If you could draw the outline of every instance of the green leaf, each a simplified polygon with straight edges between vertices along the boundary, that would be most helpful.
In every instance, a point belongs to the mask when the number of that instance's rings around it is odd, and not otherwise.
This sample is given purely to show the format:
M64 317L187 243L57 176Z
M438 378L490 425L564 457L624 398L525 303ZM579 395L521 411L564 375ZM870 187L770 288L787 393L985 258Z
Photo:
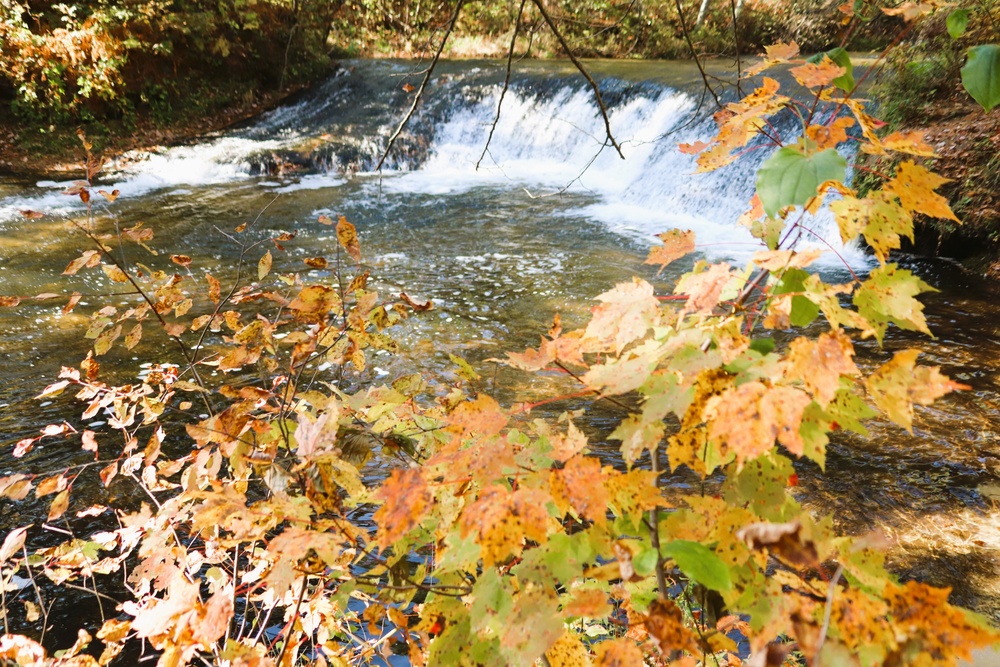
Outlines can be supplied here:
M774 350L775 346L775 340L772 338L758 338L752 340L749 346L749 349L753 350L764 356L765 356Z
M871 272L868 279L854 295L853 300L859 314L869 322L880 345L889 324L895 324L904 330L919 331L932 337L923 312L923 305L914 297L921 293L937 290L905 269L901 269L895 264L888 264Z
M655 549L650 548L642 551L632 559L632 564L636 573L641 576L650 576L655 572L658 560L658 555Z
M817 64L821 63L824 56L829 58L838 65L845 68L846 72L838 78L833 80L833 85L849 93L855 86L855 80L853 76L853 65L850 59L849 53L841 47L837 47L823 53L818 53L807 59L807 62Z
M712 590L725 591L732 589L732 583L729 571L725 564L709 549L700 543L683 540L676 540L661 546L661 554L672 559L681 571L691 579Z
M774 217L783 207L793 205L805 205L812 197L816 196L818 186L827 180L842 181L846 173L846 160L834 149L827 149L807 156L793 147L785 147L776 151L764 164L758 172L757 187L758 195L768 216Z
M969 94L989 113L1000 101L1000 45L980 45L970 48L967 61L961 70L962 83Z
M947 31L951 37L957 39L964 33L968 25L969 19L969 9L957 9L949 14L946 21Z

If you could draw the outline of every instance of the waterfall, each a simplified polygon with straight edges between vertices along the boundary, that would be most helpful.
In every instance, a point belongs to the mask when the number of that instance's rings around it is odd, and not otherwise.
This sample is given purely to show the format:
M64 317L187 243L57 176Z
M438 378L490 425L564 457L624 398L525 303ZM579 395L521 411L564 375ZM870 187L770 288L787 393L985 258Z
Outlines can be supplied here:
M400 63L357 62L301 98L267 114L248 125L193 145L165 149L103 176L102 187L120 189L124 200L158 191L174 191L257 179L257 185L289 196L297 190L339 187L350 178L377 180L379 193L447 194L477 188L513 190L525 197L566 196L562 215L591 218L620 233L645 240L672 227L692 229L709 256L743 258L761 245L735 222L753 194L756 169L771 151L764 145L719 171L697 175L694 157L679 152L677 143L710 139L714 129L709 107L698 108L696 95L656 83L607 78L601 82L613 134L621 146L624 160L605 141L605 126L590 90L571 74L519 75L503 98L502 109L486 150L501 91L495 68L455 64L439 78L397 144L385 173L376 177L370 173L410 99L398 83L408 67ZM79 202L58 195L60 183L43 182L31 193L0 199L0 222L26 208L69 214L79 209ZM853 264L864 264L863 252L841 244L832 216L823 211L808 220L805 244L832 248ZM776 119L779 130L793 130L794 117Z

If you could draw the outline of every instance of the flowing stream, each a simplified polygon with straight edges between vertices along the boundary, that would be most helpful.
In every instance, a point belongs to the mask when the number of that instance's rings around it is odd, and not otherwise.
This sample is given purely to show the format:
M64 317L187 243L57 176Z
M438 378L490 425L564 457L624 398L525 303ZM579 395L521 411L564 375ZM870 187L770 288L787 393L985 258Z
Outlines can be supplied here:
M97 224L106 232L142 221L156 231L155 248L193 257L195 269L232 278L238 251L221 231L258 217L261 230L299 232L286 253L276 255L275 270L300 269L303 257L333 256L337 242L331 228L316 223L318 215L344 215L358 227L364 255L380 290L434 300L435 310L412 318L395 331L402 354L376 357L359 380L369 382L418 371L448 382L456 377L449 353L465 357L480 371L487 389L505 403L547 396L557 380L502 368L487 360L535 344L558 311L568 327L584 323L594 296L637 274L665 291L687 263L659 276L642 262L655 234L676 227L696 230L700 256L742 264L760 245L734 222L752 194L755 168L767 152L759 151L713 174L695 175L693 158L679 153L677 143L711 137L711 109L702 97L697 72L690 63L593 63L625 161L603 143L604 127L586 84L563 62L519 62L498 123L484 155L503 79L503 62L443 63L436 72L426 98L381 174L371 173L412 96L403 84L419 85L421 64L396 61L348 61L323 84L240 128L111 166L99 178L101 188L122 191L118 201L97 207ZM799 465L801 499L818 512L833 513L843 530L860 534L880 524L896 543L891 558L899 573L955 588L954 601L1000 617L1000 478L1000 348L995 289L943 262L903 258L903 263L941 291L924 298L934 341L892 329L882 350L870 342L859 344L859 365L869 370L903 347L918 345L928 352L921 358L973 388L918 411L912 435L890 424L874 421L867 440L837 433L831 440L826 473L811 464ZM89 347L80 324L112 284L92 271L71 284L86 295L74 315L61 315L61 302L26 302L16 309L0 309L0 340L5 362L0 370L0 473L56 471L90 456L69 441L45 441L22 459L12 458L13 444L51 422L76 422L81 409L68 395L41 402L32 399L65 365L75 365ZM84 237L67 231L66 220L85 214L78 198L61 194L67 183L0 175L0 295L69 291L61 270L87 246ZM820 267L833 280L871 266L861 249L842 246L830 216L819 213L802 242L829 249ZM601 456L619 461L615 443L603 440L621 414L596 404L582 418ZM0 500L0 532L44 517L46 502ZM133 355L116 348L101 364L121 377L133 377L152 354L143 341ZM114 493L95 486L82 494L95 503ZM21 210L43 211L43 219L25 219ZM584 405L548 406L547 413ZM673 481L681 488L691 481L679 475Z

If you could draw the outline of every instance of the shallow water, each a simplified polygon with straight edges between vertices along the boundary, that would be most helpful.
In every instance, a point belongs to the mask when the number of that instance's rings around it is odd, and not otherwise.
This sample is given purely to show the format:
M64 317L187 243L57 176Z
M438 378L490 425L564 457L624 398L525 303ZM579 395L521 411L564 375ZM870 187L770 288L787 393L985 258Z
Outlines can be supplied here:
M519 373L487 361L535 343L559 311L567 328L584 323L594 296L637 274L666 291L683 264L660 276L641 263L654 234L678 225L696 230L702 256L742 263L758 246L733 222L751 193L755 157L714 175L694 176L691 158L676 151L676 143L709 136L689 63L595 63L611 109L612 126L628 160L600 148L602 125L581 82L561 63L522 63L482 167L475 169L492 121L503 65L483 62L447 63L385 175L369 173L408 100L400 86L416 68L413 63L356 61L300 99L246 126L190 146L170 149L103 175L101 187L123 192L115 204L98 206L94 225L104 233L142 221L156 231L156 249L192 256L197 271L209 270L224 282L233 275L238 250L221 232L258 217L261 231L299 231L284 253L275 253L275 272L300 268L303 257L335 256L336 235L316 220L320 214L344 215L358 227L364 256L381 291L434 300L436 309L406 321L395 333L402 354L376 357L359 381L380 381L417 370L446 382L456 379L448 354L464 356L481 372L489 389L505 404L549 395L558 379ZM870 342L859 344L859 364L870 369L904 347L918 345L927 351L923 359L973 388L918 411L913 434L877 421L868 440L835 434L825 475L811 464L800 464L801 498L818 512L833 513L845 530L858 533L883 524L898 544L893 557L900 571L955 588L955 601L997 614L1000 519L993 498L1000 498L1000 348L995 289L967 277L949 263L912 260L905 264L941 291L924 298L935 341L893 330L880 350ZM59 470L88 460L71 442L45 441L21 460L10 457L14 443L63 418L73 424L80 409L65 395L41 403L31 398L56 377L60 364L75 365L87 352L79 315L60 315L60 300L0 310L0 342L7 361L0 370L0 472ZM65 223L84 214L78 200L60 193L64 184L9 178L0 181L0 295L79 291L86 294L76 313L87 314L113 288L101 275L64 279L59 273L88 244ZM588 406L584 421L602 457L618 462L616 444L603 441L621 415L613 405ZM823 266L833 279L844 274L843 261L864 272L869 262L857 248L842 248L822 213L812 226L836 248ZM156 344L149 339L131 355L118 348L101 361L106 371L133 378ZM3 526L37 521L47 503L0 501ZM103 500L108 492L96 486L84 493L93 501ZM41 210L47 217L28 221L18 210ZM554 404L539 410L542 415L581 405ZM678 488L691 482L677 475Z

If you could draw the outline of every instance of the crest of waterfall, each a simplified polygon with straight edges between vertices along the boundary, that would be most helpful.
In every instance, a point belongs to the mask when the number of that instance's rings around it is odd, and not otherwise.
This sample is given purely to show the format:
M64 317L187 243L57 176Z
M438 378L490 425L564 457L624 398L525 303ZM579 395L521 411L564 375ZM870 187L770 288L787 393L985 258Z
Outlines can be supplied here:
M565 197L564 215L591 218L622 234L650 242L657 233L676 227L694 230L707 256L744 258L761 246L736 220L748 206L757 169L771 149L760 142L730 166L708 174L697 174L694 157L680 152L676 144L711 138L714 128L709 107L699 107L697 94L659 83L606 77L601 83L614 136L621 145L624 159L606 142L604 124L592 94L571 74L518 76L504 96L498 120L496 116L501 89L495 68L453 64L442 74L394 148L386 173L370 173L406 108L407 93L397 84L407 68L398 63L359 62L347 67L297 101L274 110L247 125L197 143L157 151L103 176L102 187L121 189L123 199L165 190L184 191L218 184L247 181L289 197L296 191L338 187L349 178L376 180L378 192L442 195L479 188L519 193L522 197ZM32 190L0 199L0 222L28 208L69 215L79 211L80 202L60 194L61 183L41 182ZM833 250L831 261L864 264L862 251L842 245L833 217L825 210L804 220L803 244ZM774 119L779 131L790 135L797 120L791 115Z

